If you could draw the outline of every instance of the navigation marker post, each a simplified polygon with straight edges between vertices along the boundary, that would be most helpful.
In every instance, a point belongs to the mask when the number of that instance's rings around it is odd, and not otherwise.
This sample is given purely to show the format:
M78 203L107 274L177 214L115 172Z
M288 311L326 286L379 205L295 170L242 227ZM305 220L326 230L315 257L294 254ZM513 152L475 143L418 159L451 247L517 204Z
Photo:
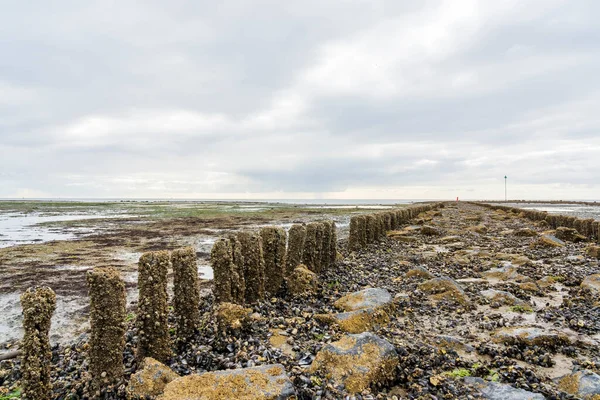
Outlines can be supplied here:
M504 178L505 180L505 203L507 200L507 178L506 174Z

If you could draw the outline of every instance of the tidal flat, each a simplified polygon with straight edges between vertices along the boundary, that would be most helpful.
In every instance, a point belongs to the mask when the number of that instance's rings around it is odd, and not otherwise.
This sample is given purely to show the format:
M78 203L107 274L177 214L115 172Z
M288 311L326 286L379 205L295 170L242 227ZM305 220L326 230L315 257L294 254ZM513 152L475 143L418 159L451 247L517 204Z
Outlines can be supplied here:
M212 373L227 374L281 365L298 399L463 399L487 398L520 399L591 399L580 387L600 395L600 246L597 233L585 237L567 226L551 226L546 219L527 219L522 210L492 209L481 204L448 202L405 221L354 250L343 222L357 213L371 214L362 208L315 212L301 207L292 212L258 213L247 219L235 219L227 225L217 216L206 217L213 225L195 223L215 236L237 228L322 219L328 216L338 221L337 260L319 274L316 288L299 296L287 293L248 305L246 322L232 330L222 329L211 281L205 280L200 292L200 321L198 333L182 348L176 348L163 367L183 378L172 381L177 388L187 377ZM64 337L52 349L51 379L54 399L77 399L94 397L89 372L89 337L82 335L71 342ZM126 388L144 368L134 356L141 336L135 310L131 310L126 323L123 379L100 394L107 399L127 399ZM20 393L22 361L16 358L0 362L0 393ZM374 356L373 346L358 350L350 334L366 335L390 357ZM343 353L336 363L325 364L323 353L333 354L337 351L353 351L350 365ZM382 307L355 308L368 290ZM166 227L177 220L157 219L138 224L161 224L170 235L185 224ZM140 252L156 244L170 246L153 236L144 243L137 237ZM129 293L135 292L135 257L130 257ZM373 365L380 369L392 364L393 369L377 376L361 372ZM70 304L59 302L53 322L54 336L58 309L65 310ZM344 375L346 370L360 371L350 379ZM92 241L93 236L102 234L83 235L81 242ZM174 247L192 239L183 236ZM79 295L86 307L86 294ZM85 308L77 314L85 318ZM199 255L200 265L207 258ZM207 385L195 385L199 391Z
M19 294L31 286L48 285L56 291L58 304L50 339L55 343L74 339L88 329L87 315L88 311L87 287L85 281L86 271L98 266L113 266L119 269L127 284L128 307L134 307L137 299L137 261L143 252L158 250L171 250L184 246L192 246L196 251L201 279L207 281L213 277L209 263L210 250L215 240L226 233L269 225L288 227L293 223L328 218L335 220L341 236L347 235L349 219L353 213L392 207L386 204L299 204L256 202L201 201L0 201L0 346L9 347L22 336Z

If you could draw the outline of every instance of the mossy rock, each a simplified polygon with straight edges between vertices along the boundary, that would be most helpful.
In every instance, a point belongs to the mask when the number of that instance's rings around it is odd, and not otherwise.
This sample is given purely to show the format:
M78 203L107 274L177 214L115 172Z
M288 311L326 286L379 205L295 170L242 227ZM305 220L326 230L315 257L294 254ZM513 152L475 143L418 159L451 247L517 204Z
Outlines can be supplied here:
M337 384L343 384L349 393L359 393L373 385L382 384L394 378L394 372L399 362L398 356L392 344L370 332L344 336L341 340L325 345L318 353L309 370L313 374L318 372L324 374L326 378L331 379Z
M131 378L127 387L127 397L130 399L143 399L151 397L155 397L161 395L166 385L180 376L174 372L167 366L152 358L148 357L142 361L141 367Z
M156 400L177 400L181 399L192 400L212 400L233 399L256 400L282 400L295 398L295 391L292 383L287 375L283 366L279 364L261 366L241 369L217 371L182 377L172 381L165 387L163 395Z

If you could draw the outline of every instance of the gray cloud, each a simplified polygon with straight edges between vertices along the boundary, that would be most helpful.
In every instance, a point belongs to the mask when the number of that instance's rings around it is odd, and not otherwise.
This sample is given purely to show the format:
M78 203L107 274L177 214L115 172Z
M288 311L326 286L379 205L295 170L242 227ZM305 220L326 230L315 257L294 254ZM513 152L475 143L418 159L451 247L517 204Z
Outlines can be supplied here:
M502 176L510 175L512 196L536 198L599 198L600 118L596 112L599 101L600 33L596 19L600 6L592 0L542 0L490 2L485 0L466 0L322 2L230 1L217 5L213 2L77 2L64 0L50 6L44 2L12 3L0 16L0 197L241 197L245 198L318 197L452 198L457 195L474 198L502 197Z

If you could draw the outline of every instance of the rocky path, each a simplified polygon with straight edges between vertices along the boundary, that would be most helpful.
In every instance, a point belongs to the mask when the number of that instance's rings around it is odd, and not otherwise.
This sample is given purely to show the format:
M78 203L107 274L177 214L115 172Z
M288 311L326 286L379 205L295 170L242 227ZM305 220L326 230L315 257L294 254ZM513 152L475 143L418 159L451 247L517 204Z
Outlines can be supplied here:
M600 325L600 280L592 276L600 272L596 249L572 232L552 232L542 223L535 224L512 213L490 210L474 205L459 203L421 215L415 224L387 234L388 238L359 252L348 252L346 242L339 242L339 263L321 276L318 292L292 298L274 298L249 310L247 315L234 321L215 314L211 292L206 290L202 299L203 329L192 344L178 350L165 374L176 376L243 368L252 377L262 371L278 370L265 383L276 377L277 384L248 389L249 399L291 398L293 392L300 399L402 399L482 398L495 399L600 399L599 355ZM88 396L85 337L79 343L53 349L56 366L53 375L55 398L74 399ZM0 385L8 392L19 386L19 361L9 360L0 363ZM190 397L190 382L196 379L204 383L231 378L220 373L187 379L184 388L172 381L163 398L177 398L177 392ZM126 361L127 377L141 369L132 356L138 334L132 325L128 331ZM126 382L104 397L126 398Z

